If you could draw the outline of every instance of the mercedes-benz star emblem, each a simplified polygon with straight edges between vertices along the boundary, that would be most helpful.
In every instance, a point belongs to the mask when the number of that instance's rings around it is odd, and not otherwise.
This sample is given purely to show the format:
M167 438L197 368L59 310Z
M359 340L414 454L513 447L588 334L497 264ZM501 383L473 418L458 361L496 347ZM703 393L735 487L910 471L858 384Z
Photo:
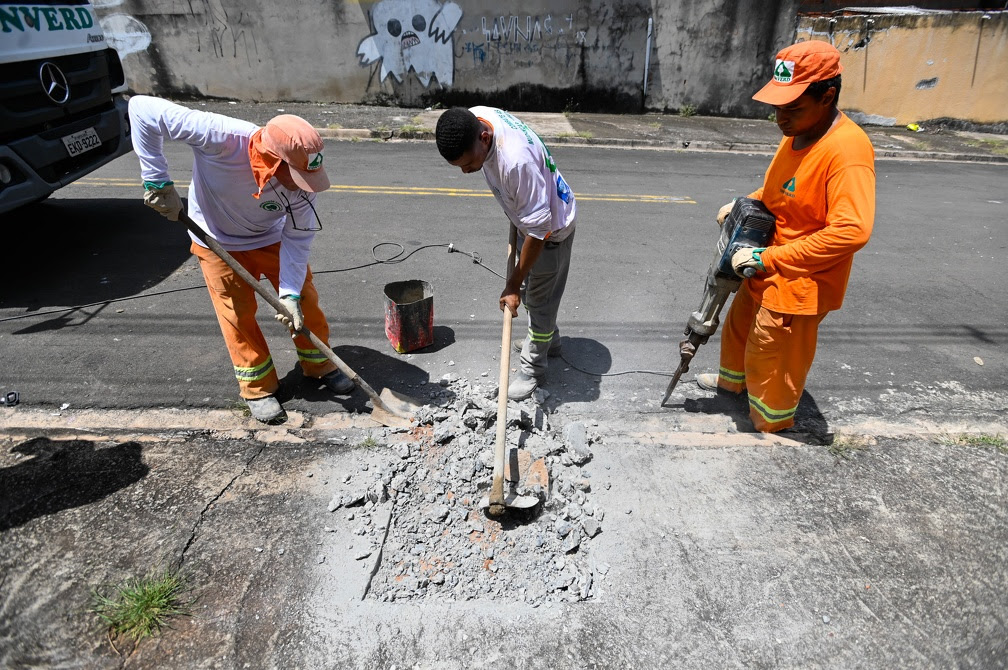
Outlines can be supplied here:
M44 92L52 101L58 104L63 104L67 102L70 96L69 86L66 77L59 67L52 63L47 61L40 66L39 75L41 84Z

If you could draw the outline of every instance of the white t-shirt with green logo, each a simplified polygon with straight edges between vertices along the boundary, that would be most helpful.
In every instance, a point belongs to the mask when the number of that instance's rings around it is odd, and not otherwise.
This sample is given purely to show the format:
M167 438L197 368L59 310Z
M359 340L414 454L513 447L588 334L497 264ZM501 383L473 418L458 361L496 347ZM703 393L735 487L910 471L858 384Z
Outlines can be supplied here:
M488 185L509 219L521 233L536 238L559 242L565 239L573 232L576 213L575 197L556 166L548 150L536 134L517 118L503 110L484 106L470 107L471 112L494 127L494 140L482 170Z
M165 140L182 141L192 146L194 157L188 195L188 213L191 219L229 251L242 251L261 248L280 241L280 295L300 294L306 275L311 242L315 231L295 229L294 225L307 229L318 225L310 203L314 203L316 194L284 188L274 177L264 189L259 199L252 197L258 190L253 174L248 153L249 140L259 127L252 123L218 114L194 110L155 97L135 96L128 101L134 150L140 160L142 180L157 183L172 180L162 148ZM294 222L287 215L288 202Z

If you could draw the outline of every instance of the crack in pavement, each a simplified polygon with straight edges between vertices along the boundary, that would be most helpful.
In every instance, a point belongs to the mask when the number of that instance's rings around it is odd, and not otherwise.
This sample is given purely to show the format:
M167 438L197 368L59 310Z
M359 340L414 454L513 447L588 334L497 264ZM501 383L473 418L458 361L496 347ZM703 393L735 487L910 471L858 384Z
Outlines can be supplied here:
M370 591L373 579L379 570L383 560L383 552L388 539L389 533L394 521L394 507L390 507L383 536L376 552L375 558L366 583L361 596L361 601L364 601Z
M185 560L186 553L194 542L207 512L230 488L237 480L246 474L250 466L263 451L267 445L262 445L258 449L245 464L240 472L233 477L222 489L222 490L209 501L203 509L193 527L190 536L177 561L173 567L175 571L180 570Z

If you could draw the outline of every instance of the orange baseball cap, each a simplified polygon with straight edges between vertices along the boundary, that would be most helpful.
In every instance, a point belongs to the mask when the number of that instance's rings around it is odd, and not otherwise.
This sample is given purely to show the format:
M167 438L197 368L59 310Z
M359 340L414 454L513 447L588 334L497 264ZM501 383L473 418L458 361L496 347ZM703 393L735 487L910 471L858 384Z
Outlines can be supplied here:
M796 43L777 52L775 65L772 79L751 98L755 100L772 105L783 105L791 103L804 93L811 83L832 78L840 74L843 68L840 63L840 52L832 45L827 42L814 40Z
M283 114L273 118L261 130L259 141L259 148L288 163L292 180L301 188L310 192L320 192L330 188L331 182L323 166L323 155L324 143L319 133L304 119L295 115Z

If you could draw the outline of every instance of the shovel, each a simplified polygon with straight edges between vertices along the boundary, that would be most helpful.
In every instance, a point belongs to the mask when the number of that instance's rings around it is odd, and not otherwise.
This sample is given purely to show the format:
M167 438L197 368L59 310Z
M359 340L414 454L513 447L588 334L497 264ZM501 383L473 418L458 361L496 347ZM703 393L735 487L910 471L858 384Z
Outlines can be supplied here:
M345 375L359 388L367 394L373 404L372 419L385 426L392 427L410 427L412 414L423 405L406 395L397 393L389 389L383 389L380 395L355 372L344 363L327 344L303 326L298 333L306 337ZM179 221L184 224L191 233L218 256L277 312L291 317L276 295L269 291L228 253L219 243L189 218L186 212L182 211L179 215Z
M489 516L500 516L509 511L527 511L540 503L538 496L522 496L509 489L506 495L503 487L506 449L507 397L513 317L509 309L503 308L503 324L498 393L498 402L494 466L492 483L489 494L480 501L480 507L487 510ZM506 273L509 278L514 268L516 251L517 233L515 226L511 224L509 236L508 263Z

